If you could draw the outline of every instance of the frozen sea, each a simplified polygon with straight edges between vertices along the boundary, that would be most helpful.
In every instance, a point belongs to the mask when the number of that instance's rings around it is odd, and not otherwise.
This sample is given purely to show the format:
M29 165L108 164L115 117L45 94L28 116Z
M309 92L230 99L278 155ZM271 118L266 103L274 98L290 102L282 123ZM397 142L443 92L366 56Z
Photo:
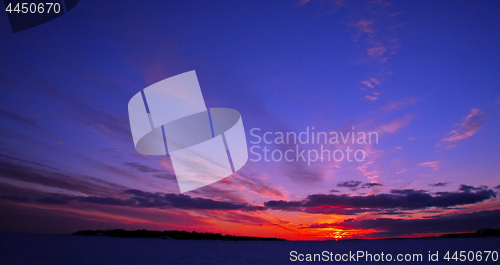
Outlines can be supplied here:
M500 258L495 262L491 261L494 257L490 255L488 262L483 261L486 255L485 251L495 251L500 252L500 238L402 239L379 240L335 241L317 241L313 242L299 241L276 242L256 241L228 241L188 240L124 238L71 236L67 235L36 235L14 234L0 234L0 264L118 264L124 265L133 264L254 264L337 263L364 264L381 263L404 264L491 264L500 263ZM307 262L291 261L294 257L289 252L296 251L295 257L305 259L307 254L320 254L324 251L332 252L335 260L335 254L347 254L359 251L374 255L383 253L386 260L387 254L391 254L393 261L367 261L363 258L353 261L319 261ZM444 256L448 250L452 254L456 251L467 251L463 254L473 253L474 261L445 261ZM423 261L395 261L397 254L422 254ZM434 254L438 251L439 262L429 262L428 256L429 251ZM481 251L482 261L477 263L476 257L477 251Z

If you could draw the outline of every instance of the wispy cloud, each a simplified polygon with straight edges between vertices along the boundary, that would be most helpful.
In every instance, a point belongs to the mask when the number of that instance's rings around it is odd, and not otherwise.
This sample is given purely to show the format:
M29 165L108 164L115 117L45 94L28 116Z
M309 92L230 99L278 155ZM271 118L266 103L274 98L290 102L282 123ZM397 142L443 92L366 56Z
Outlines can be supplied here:
M145 173L158 172L165 172L163 171L149 167L150 166L143 165L136 162L125 162L124 164L128 166L136 169L141 172Z
M439 183L434 183L428 184L429 186L434 187L443 187L448 185L450 183L448 182L437 182Z
M167 180L177 181L176 176L174 174L168 173L161 173L159 174L154 174L152 175L153 177Z
M13 112L8 111L4 109L0 108L0 117L13 121L17 122L21 124L26 125L37 127L39 125L32 120L28 118L22 116Z
M406 116L402 118L395 120L387 124L380 126L377 130L378 133L380 134L384 134L388 133L391 134L396 132L407 125L408 125L412 118L411 116Z
M479 109L471 109L471 113L463 119L463 123L459 124L460 128L454 130L447 134L448 136L441 139L441 141L452 142L460 141L468 138L475 134L482 128L483 122L479 117L485 113Z
M241 190L247 188L251 191L259 195L264 197L281 198L285 198L284 194L278 190L270 186L262 179L258 176L249 176L245 173L240 173L234 174L231 178L227 178L219 182L221 183L219 184L228 186L237 187Z
M395 110L408 106L415 104L417 101L417 99L415 98L410 98L408 99L396 102L393 102L388 104L383 107L382 108L383 111L391 111Z
M209 199L189 196L184 194L165 193L151 193L138 190L127 190L123 192L124 198L93 196L74 196L62 194L48 194L47 196L40 198L21 197L12 195L4 195L0 196L0 200L4 200L23 203L36 203L41 204L64 205L74 202L97 204L112 206L122 206L146 208L172 208L186 210L240 210L249 211L264 210L263 206L255 206L244 203L220 201Z
M408 171L408 169L404 168L396 172L396 174L400 174L404 173Z
M439 170L441 163L441 161L430 161L428 162L423 162L418 164L418 166L425 167L429 167L433 169L434 170Z
M360 82L360 83L365 85L365 86L370 88L374 88L375 85L379 85L379 81L375 78L370 78L369 80L365 80Z
M355 191L359 189L366 189L375 187L379 186L383 186L383 184L375 182L371 182L362 184L362 183L363 182L359 181L349 180L351 181L346 181L337 183L337 187L344 188L348 188L353 191ZM335 190L335 192L340 192L337 190Z
M372 37L373 34L377 32L376 31L373 26L374 22L373 20L363 19L353 23L352 26L353 26L359 30L357 35L355 36L355 40L356 42L358 38L365 34L369 37Z
M377 46L379 47L374 47L367 49L368 56L369 55L373 57L380 57L385 53L387 49L386 48L382 46Z
M389 11L385 3L374 1L358 7L364 11L359 10L359 14L366 14L366 16L348 24L356 30L353 36L353 40L359 48L359 54L363 53L361 57L363 62L376 63L380 66L388 61L391 55L395 54L400 46L400 42L394 35L394 28L390 25L393 25L394 19L391 15L398 11ZM381 80L390 75L392 71L385 69L379 72L372 78L359 82L364 85L360 87L363 91L366 88L373 89L381 84ZM379 94L369 93L363 96L365 100L375 101L380 98Z
M29 164L25 162L21 163L14 162L10 160L0 160L0 174L2 178L7 179L40 185L49 188L55 188L87 194L99 195L112 194L125 188L126 187L88 176L64 173L59 170L54 170L51 168L43 168L36 165L36 162Z
M361 181L357 181L351 180L352 181L339 182L337 185L337 187L348 188L352 190L356 190L361 183L362 183Z
M379 186L383 186L383 184L379 183L371 182L373 183L366 183L362 185L362 188L371 188Z

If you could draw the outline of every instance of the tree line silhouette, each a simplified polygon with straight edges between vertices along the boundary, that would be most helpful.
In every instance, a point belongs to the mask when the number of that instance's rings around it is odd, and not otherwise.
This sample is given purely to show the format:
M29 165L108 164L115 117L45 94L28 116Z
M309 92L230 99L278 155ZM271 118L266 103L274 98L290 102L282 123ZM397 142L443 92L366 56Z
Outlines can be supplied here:
M89 230L77 231L71 235L86 236L106 236L111 237L134 238L153 238L172 239L195 240L216 240L239 241L286 241L285 239L277 238L259 237L241 236L227 235L223 235L219 233L201 233L192 231L192 232L174 230L168 231L153 231L142 229L144 230L136 230L130 231L122 229L116 229L112 230Z

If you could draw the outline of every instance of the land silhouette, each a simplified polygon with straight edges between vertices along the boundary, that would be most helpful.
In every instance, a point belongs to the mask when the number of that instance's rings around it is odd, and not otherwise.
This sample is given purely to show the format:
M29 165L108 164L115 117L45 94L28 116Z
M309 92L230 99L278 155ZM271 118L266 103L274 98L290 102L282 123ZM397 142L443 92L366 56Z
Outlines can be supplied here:
M134 230L115 229L111 230L86 230L78 231L70 235L83 236L102 236L128 238L150 238L169 239L192 240L214 240L237 241L286 241L288 240L280 238L262 237L240 236L228 235L223 235L219 233L203 233L192 231L193 232L173 230L166 231ZM421 237L424 238L466 238L489 237L496 237L500 236L500 229L482 228L475 232L467 233L457 233L445 234L435 237ZM370 239L345 239L348 240L372 240ZM384 238L387 239L406 239L404 238Z
M152 238L171 239L194 240L215 240L238 241L286 241L285 239L277 238L259 237L241 236L227 235L223 235L219 233L205 233L181 231L174 230L168 231L135 230L131 231L120 229L116 229L112 230L91 230L77 231L71 235L88 236L106 236L111 237L134 238Z
M460 238L479 237L487 237L500 236L500 229L482 228L475 232L471 233L461 233L449 234L445 234L438 237L442 238Z

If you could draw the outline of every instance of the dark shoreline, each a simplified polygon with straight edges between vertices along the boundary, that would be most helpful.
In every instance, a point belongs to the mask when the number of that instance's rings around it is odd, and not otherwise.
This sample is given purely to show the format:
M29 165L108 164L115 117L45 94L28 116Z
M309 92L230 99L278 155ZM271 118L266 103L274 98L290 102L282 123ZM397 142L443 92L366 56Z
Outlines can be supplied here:
M205 233L181 231L174 230L168 231L133 230L133 231L118 229L112 230L88 230L78 231L70 235L89 236L105 236L110 237L133 238L146 238L169 239L192 240L213 240L236 241L287 241L286 239L276 238L256 237L244 236L224 235L217 233Z
M245 236L223 235L219 233L205 233L181 231L174 230L166 231L135 230L112 229L114 230L86 230L78 231L69 235L84 236L100 236L126 238L147 238L166 239L189 240L212 240L235 241L288 241L288 240L280 238L255 237ZM469 233L462 233L444 234L439 236L419 237L384 238L362 238L333 240L316 240L319 241L347 241L370 240L418 239L437 238L471 238L494 237L500 237L500 229L487 229L483 228L475 232Z

